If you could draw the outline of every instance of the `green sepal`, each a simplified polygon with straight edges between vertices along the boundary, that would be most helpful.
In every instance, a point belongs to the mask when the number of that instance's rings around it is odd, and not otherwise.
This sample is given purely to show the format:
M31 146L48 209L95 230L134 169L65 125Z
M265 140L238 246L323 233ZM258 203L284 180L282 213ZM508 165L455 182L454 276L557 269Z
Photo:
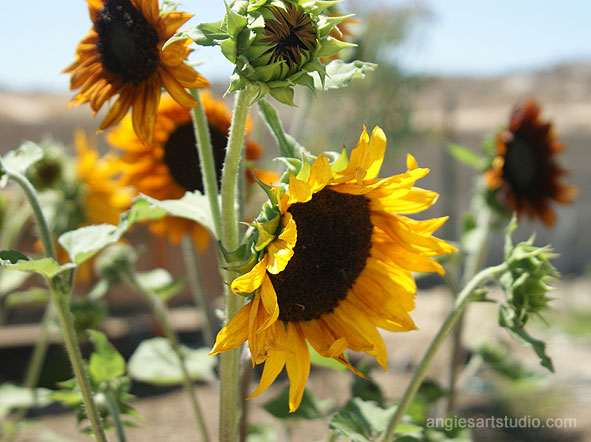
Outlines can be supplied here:
M227 251L219 242L218 244L227 264L225 268L229 270L235 271L241 274L244 274L251 270L258 261L258 254L253 252L251 244L248 242L242 244L236 249L232 251Z
M356 44L342 41L329 36L322 42L321 47L317 55L319 57L328 57L332 56L336 54L342 50L349 47L356 47Z
M324 12L328 8L338 3L343 0L339 0L323 1L318 0L306 2L306 12L307 12L315 16L317 16Z
M227 26L227 32L231 37L235 37L243 30L247 23L247 18L243 15L241 15L231 10L225 0L224 0L224 4L226 9L226 15L224 21Z
M318 25L317 31L320 38L328 36L334 29L340 33L340 31L337 25L347 19L355 16L355 14L350 14L343 16L324 16L320 18Z
M261 181L256 175L257 174L252 173L252 176L261 189L267 194L267 196L273 205L277 205L278 204L277 197L276 193L272 190L274 188L273 187Z
M295 106L293 101L294 95L294 90L289 87L281 87L279 88L271 88L270 91L271 96L280 102L291 106Z
M222 40L219 44L222 53L228 60L234 64L236 63L237 51L237 46L235 40L231 39Z
M298 85L302 85L306 87L312 91L316 97L318 96L314 81L314 76L313 78L310 74L304 73L303 73L293 82Z
M298 180L305 181L308 179L311 169L310 161L308 160L307 156L303 155L301 163L301 167L296 177Z
M213 46L218 45L220 41L227 40L230 36L228 33L223 27L222 21L211 23L201 23L190 30L186 32L180 32L167 41L164 47L176 39L185 38L189 38L199 45L204 46Z
M343 146L343 148L337 159L332 163L331 164L331 170L333 173L338 173L346 169L349 163L349 161L346 149Z

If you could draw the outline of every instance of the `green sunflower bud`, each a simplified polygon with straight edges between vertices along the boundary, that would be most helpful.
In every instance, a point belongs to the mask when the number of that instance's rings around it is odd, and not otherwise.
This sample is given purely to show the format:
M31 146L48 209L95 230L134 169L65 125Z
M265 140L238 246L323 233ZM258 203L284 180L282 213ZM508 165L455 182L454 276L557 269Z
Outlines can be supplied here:
M280 102L293 105L293 86L301 84L315 92L318 87L323 88L327 74L326 66L319 59L336 55L341 49L355 45L340 40L330 35L335 29L337 25L351 16L331 17L326 10L339 1L301 0L236 0L229 5L223 21L215 23L204 23L187 32L178 34L168 42L189 37L199 45L208 46L219 45L222 52L235 66L228 91L239 90L253 84L258 87L258 99L269 93ZM359 76L370 67L360 67L358 61L350 77Z
M137 255L133 248L126 244L120 243L116 243L106 248L97 258L95 262L95 270L102 278L106 280L112 285L120 284L125 276L133 273L134 265L137 260Z

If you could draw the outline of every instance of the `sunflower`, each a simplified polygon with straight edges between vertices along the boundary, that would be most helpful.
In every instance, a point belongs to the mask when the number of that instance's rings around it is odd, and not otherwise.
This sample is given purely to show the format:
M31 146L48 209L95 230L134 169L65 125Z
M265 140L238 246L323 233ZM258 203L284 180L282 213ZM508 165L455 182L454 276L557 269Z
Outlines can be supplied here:
M184 88L206 88L210 83L183 61L191 51L187 46L191 43L190 39L177 40L163 50L163 44L193 15L173 10L160 15L158 0L87 0L90 16L93 26L87 35L79 44L76 50L76 60L63 73L71 73L70 90L80 89L71 102L76 105L87 102L96 113L108 99L118 94L118 99L110 108L98 130L103 130L118 123L131 107L133 127L138 137L148 144L153 138L156 111L160 99L161 87L165 88L180 105L191 108L197 104L195 100Z
M107 141L122 151L119 164L122 184L132 186L139 192L160 200L181 198L187 191L204 190L190 111L177 103L170 97L166 95L161 100L155 120L155 134L152 143L145 145L134 135L132 119L128 116L113 130L107 136ZM206 91L201 94L203 108L206 114L212 142L215 165L220 177L224 161L227 138L231 122L231 112L221 100L214 99L210 93ZM153 233L168 236L171 242L178 243L185 234L190 234L199 250L203 250L209 242L209 235L204 227L190 220L177 217L166 217L160 220L151 222L150 229ZM247 160L257 159L262 154L262 147L257 143L247 139L245 156ZM253 172L264 181L269 179L268 175L261 173L257 169Z
M65 200L60 206L61 213L55 218L54 234L58 236L66 231L78 228L86 225L107 223L117 225L119 221L119 215L130 207L134 193L133 189L118 184L116 163L114 158L109 156L100 157L95 143L91 143L82 129L77 129L74 134L74 145L77 153L74 168L74 183L63 181L68 174L64 174L61 169L52 173L61 176L61 183L54 182L54 186L59 186ZM75 274L78 281L89 281L91 273L91 263L84 263ZM62 264L70 261L68 254L57 242L55 246L58 263ZM46 174L48 168L44 167L39 171L40 175ZM43 250L39 240L35 245L37 250Z
M299 406L310 369L310 358L306 341L322 356L335 359L360 375L343 354L347 348L369 354L385 369L387 362L386 348L377 327L392 331L409 331L417 328L408 313L413 310L416 285L411 272L443 272L443 268L431 257L453 252L454 247L430 235L445 222L446 218L416 221L402 215L427 210L437 199L436 193L414 187L415 181L428 173L428 169L419 169L412 155L407 158L408 172L382 179L376 178L382 163L386 145L385 133L376 126L370 139L365 129L349 158L330 165L324 153L316 159L306 173L290 175L287 192L274 188L281 222L275 236L262 251L261 260L247 273L234 280L231 285L233 292L241 294L255 293L251 301L242 308L219 333L211 355L238 347L247 340L253 364L265 363L259 386L250 397L257 396L271 384L285 366L290 380L289 405L292 412Z
M525 214L534 220L537 216L548 226L555 224L556 216L550 206L552 200L565 204L571 202L578 192L576 188L559 182L560 176L566 172L556 164L555 156L565 148L558 140L551 123L540 121L540 107L533 99L529 99L521 106L516 107L512 112L508 128L500 133L496 139L496 154L489 169L485 173L485 180L489 190L496 192L502 205L517 213L520 218Z

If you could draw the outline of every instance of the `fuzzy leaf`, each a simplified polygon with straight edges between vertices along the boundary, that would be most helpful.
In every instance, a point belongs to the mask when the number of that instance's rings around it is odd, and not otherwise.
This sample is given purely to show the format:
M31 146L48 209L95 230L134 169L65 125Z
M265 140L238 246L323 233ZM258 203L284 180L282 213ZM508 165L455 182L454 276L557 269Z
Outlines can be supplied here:
M50 398L51 390L40 388L31 389L22 387L7 383L5 383L0 386L0 418L4 417L12 410L19 408L41 407L49 404L53 401Z
M222 21L212 23L201 23L186 32L177 33L173 38L185 38L187 37L191 39L197 44L203 46L213 46L218 44L222 40L229 38L229 34L222 26Z
M143 341L131 357L128 364L128 372L133 379L155 385L163 386L180 385L184 381L178 358L167 339L158 337ZM181 344L181 350L184 355L186 367L192 380L211 380L214 376L213 369L216 363L216 358L208 357L209 349L202 348L198 349L191 349Z
M67 232L60 236L59 242L68 253L73 262L78 265L89 259L99 251L108 245L117 242L125 231L119 227L109 224L101 224L82 227L72 231Z
M69 263L60 266L56 261L51 258L46 258L31 260L19 252L9 251L0 252L0 263L6 270L19 270L25 272L30 272L39 274L49 279L50 279L68 270L75 268L75 264ZM16 254L24 256L24 258L19 258Z
M340 410L333 415L328 426L332 429L336 430L351 441L358 442L370 442L369 435L361 419L355 414L344 410Z
M396 410L396 407L392 407L387 409L382 408L372 401L365 401L360 398L354 398L345 406L345 410L352 412L359 417L372 434L380 434L385 431L391 418L394 414Z
M125 371L125 360L109 341L104 333L94 330L87 330L95 346L95 350L90 357L88 369L90 378L97 383L108 382L124 375Z
M363 79L367 73L373 71L377 66L376 64L367 62L357 61L346 63L341 60L332 60L326 67L326 77L323 85L320 75L317 73L313 73L316 89L325 90L341 88L346 86L355 78Z

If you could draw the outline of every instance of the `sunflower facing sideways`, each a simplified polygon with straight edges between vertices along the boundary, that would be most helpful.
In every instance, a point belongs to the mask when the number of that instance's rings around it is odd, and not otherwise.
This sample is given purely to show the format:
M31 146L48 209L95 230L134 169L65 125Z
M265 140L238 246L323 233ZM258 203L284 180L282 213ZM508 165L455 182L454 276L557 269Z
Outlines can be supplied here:
M237 348L247 340L253 364L265 363L259 386L250 397L257 396L273 382L285 365L290 381L289 406L291 412L299 407L310 369L310 358L306 341L322 356L334 359L360 374L347 360L344 351L350 349L372 355L385 370L388 354L377 327L392 331L409 331L417 328L408 313L413 310L416 285L411 272L443 272L443 268L432 257L456 251L447 243L431 235L447 218L415 221L403 215L421 211L431 206L437 198L436 193L414 187L415 181L428 173L428 169L418 168L413 156L407 158L408 172L381 179L376 178L382 163L387 141L382 130L376 126L370 139L365 128L348 161L345 154L331 165L324 153L296 176L289 175L289 185L283 189L275 186L270 192L272 203L278 213L275 233L268 236L261 232L256 249L261 251L260 260L249 272L235 279L231 285L233 292L244 295L253 294L251 299L219 333L211 355Z
M76 49L76 61L65 69L63 73L71 73L70 90L81 89L72 100L73 105L89 102L93 111L97 112L107 100L118 95L101 124L99 131L119 123L131 106L133 127L138 137L146 143L151 142L154 130L155 118L162 87L166 88L173 98L182 106L193 107L198 103L184 88L206 88L210 83L184 61L191 51L187 46L192 42L188 39L177 40L163 50L163 44L193 15L173 10L160 14L158 0L87 0L92 28Z
M564 145L557 140L556 134L551 124L540 120L540 107L533 99L529 99L521 106L516 107L512 112L508 128L500 133L496 140L496 153L490 168L485 173L485 181L489 190L497 194L499 202L505 207L517 213L520 218L525 214L534 219L538 217L548 226L555 224L556 216L550 206L552 199L563 204L570 203L578 193L577 188L558 182L565 171L557 165L555 155L563 151Z
M177 103L167 95L163 95L155 121L155 134L152 143L145 145L135 136L132 119L128 116L107 135L107 141L121 151L118 167L121 173L121 184L134 187L138 192L160 200L181 198L188 191L203 191L203 187L194 131L190 111ZM208 91L201 93L202 105L206 115L210 132L216 169L219 177L223 165L228 134L231 122L231 112L221 100L216 100ZM153 233L167 236L171 242L178 243L186 233L190 235L199 250L203 250L209 242L209 235L206 229L194 221L183 218L168 216L160 220L151 222L149 228ZM260 157L263 148L257 143L247 139L245 156L247 160L254 160ZM272 180L273 178L254 168L258 177L264 181Z

